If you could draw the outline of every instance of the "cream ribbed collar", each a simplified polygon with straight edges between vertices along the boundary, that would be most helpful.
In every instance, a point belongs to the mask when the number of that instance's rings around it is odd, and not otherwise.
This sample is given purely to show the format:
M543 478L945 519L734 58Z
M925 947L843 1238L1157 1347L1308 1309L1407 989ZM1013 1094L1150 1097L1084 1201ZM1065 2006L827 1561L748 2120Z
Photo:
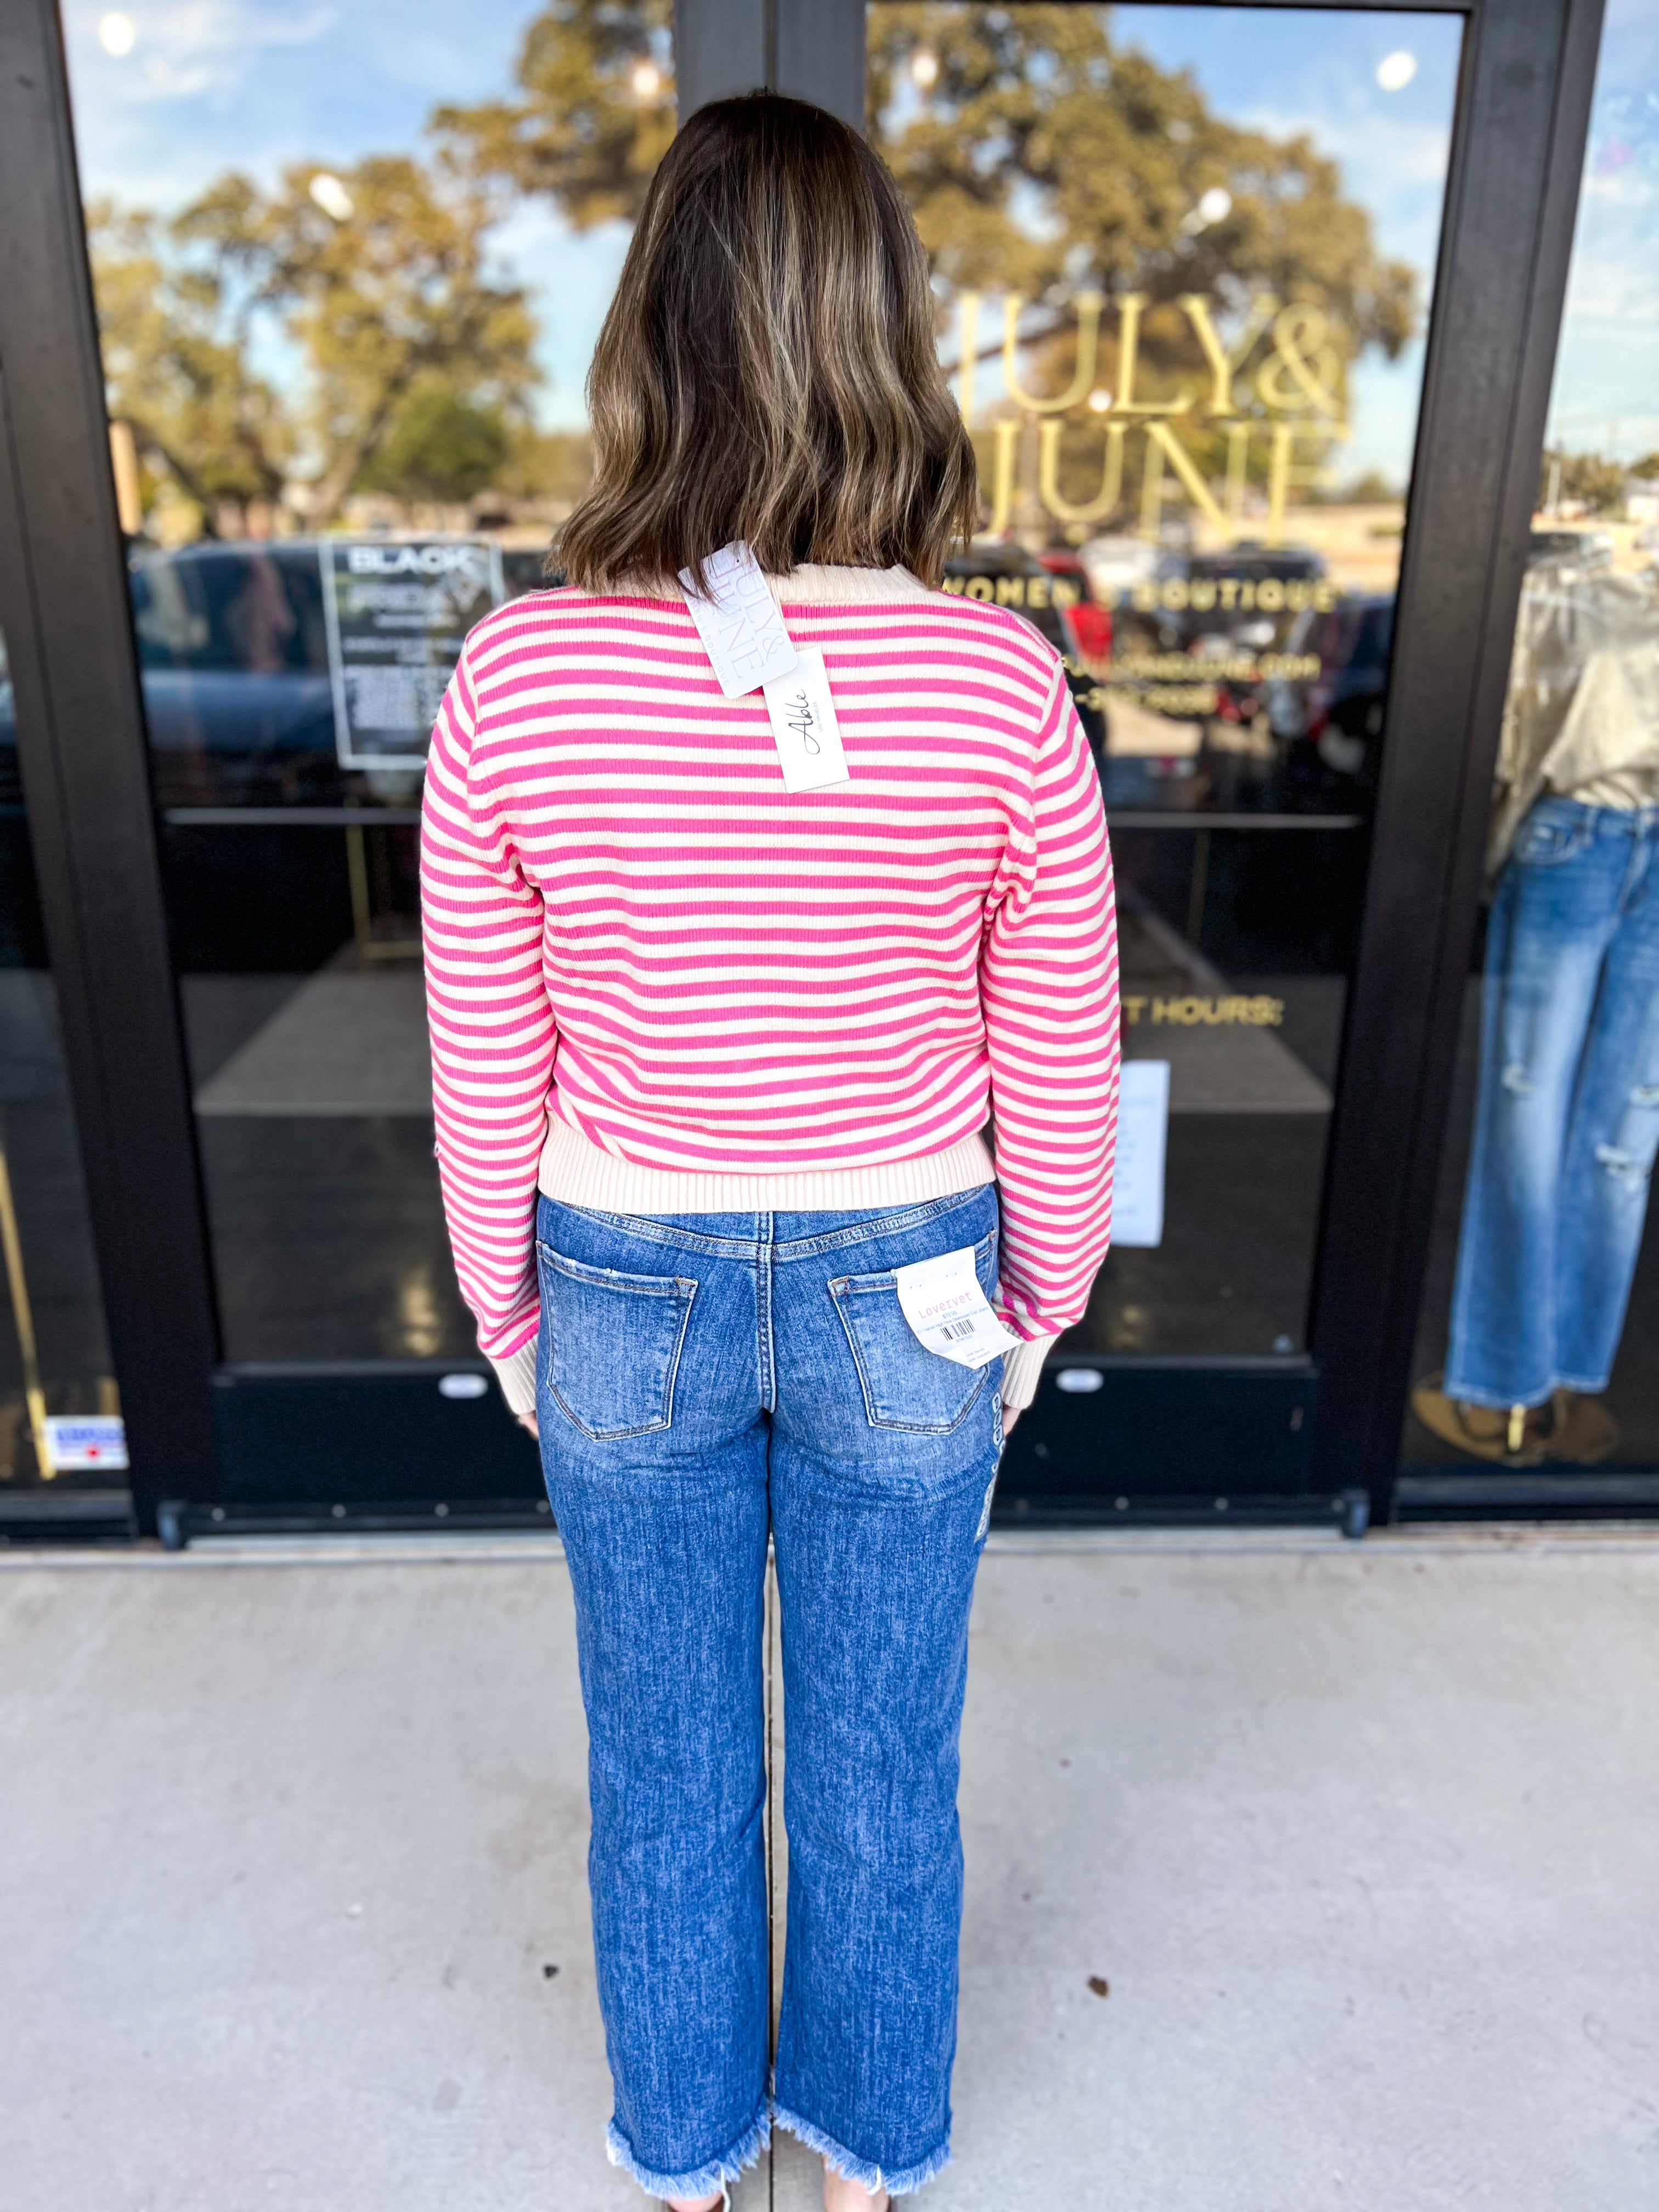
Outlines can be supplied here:
M799 565L786 575L768 577L769 586L780 604L908 601L933 596L917 576L899 565L883 569L866 567L807 563ZM626 587L624 596L684 600L684 595L678 585L650 584Z
M907 600L929 597L927 586L901 565L886 568L819 564L800 564L786 575L768 579L780 601L829 603L857 600Z

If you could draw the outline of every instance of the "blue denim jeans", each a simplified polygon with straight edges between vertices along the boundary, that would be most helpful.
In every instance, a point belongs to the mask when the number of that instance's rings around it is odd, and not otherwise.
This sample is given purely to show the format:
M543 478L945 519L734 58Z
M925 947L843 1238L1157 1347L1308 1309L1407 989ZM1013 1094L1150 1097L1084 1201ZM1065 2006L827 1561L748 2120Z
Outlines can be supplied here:
M991 1188L885 1212L629 1217L540 1201L538 1423L546 1483L572 1572L590 1750L592 1893L599 1991L616 2095L609 2153L655 2196L706 2194L760 2154L775 2120L826 2154L842 2173L898 2194L921 2185L948 2158L963 1870L956 1797L970 1601L1002 1441L999 1360L973 1370L926 1351L903 1321L892 1279L895 1267L971 1246L987 1295L995 1287L997 1210ZM765 1875L763 1615L769 1528L779 1586L787 1752L783 1803L789 1850L787 1932L775 2064L769 2064L769 1922Z
M1497 889L1487 943L1479 1103L1461 1237L1445 1388L1449 1395L1491 1408L1541 1402L1558 1384L1588 1393L1606 1389L1618 1346L1643 1231L1659 1127L1659 807L1626 811L1547 796L1530 811Z

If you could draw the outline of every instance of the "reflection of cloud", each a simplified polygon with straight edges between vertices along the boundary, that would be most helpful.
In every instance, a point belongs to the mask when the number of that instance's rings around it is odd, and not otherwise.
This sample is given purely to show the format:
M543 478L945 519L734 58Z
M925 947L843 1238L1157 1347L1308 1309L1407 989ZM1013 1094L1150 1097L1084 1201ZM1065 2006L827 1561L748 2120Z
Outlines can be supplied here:
M1570 450L1601 452L1627 461L1659 447L1659 416L1654 404L1659 387L1659 30L1650 0L1611 0L1604 31L1594 119L1576 231L1550 410L1549 439Z
M1346 194L1364 206L1370 216L1379 250L1386 255L1412 261L1429 276L1437 250L1450 141L1449 124L1380 114L1372 101L1360 128L1337 118L1313 122L1306 113L1255 107L1236 118L1244 126L1282 139L1304 131L1322 155L1337 161Z
M137 35L131 65L111 73L113 96L125 101L192 99L210 92L230 90L243 81L262 52L271 47L311 45L333 24L333 9L323 6L296 13L262 9L254 0L176 0L174 4L137 12L134 18ZM92 27L93 9L76 6L68 11L71 39Z
M311 0L125 0L137 32L133 54L116 62L100 47L96 26L110 0L65 0L64 13L82 178L86 191L167 210L192 199L214 176L232 167L272 182L285 163L301 161L343 170L367 152L416 147L435 100L472 100L507 88L531 0L471 0L463 12L450 0L398 0L390 34L387 8Z
M1622 209L1645 209L1652 204L1656 198L1656 187L1652 180L1620 163L1615 170L1605 171L1598 164L1583 181L1582 204L1593 208Z
M540 327L535 356L546 380L535 399L538 426L546 430L574 429L586 424L584 384L594 345L616 287L632 227L620 220L574 234L550 205L525 203L495 233L495 255L526 288Z

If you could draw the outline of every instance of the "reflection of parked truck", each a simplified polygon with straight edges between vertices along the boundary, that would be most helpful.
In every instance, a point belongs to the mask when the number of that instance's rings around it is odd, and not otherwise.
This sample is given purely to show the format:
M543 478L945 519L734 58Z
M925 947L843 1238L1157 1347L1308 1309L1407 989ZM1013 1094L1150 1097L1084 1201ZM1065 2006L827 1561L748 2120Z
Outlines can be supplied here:
M1212 552L1164 551L1159 555L1151 574L1120 590L1115 611L1118 634L1134 635L1145 648L1164 652L1193 650L1202 637L1218 637L1260 649L1274 644L1288 619L1306 611L1328 611L1339 595L1318 553L1299 548L1268 548L1247 541Z
M315 544L293 540L272 545L198 545L172 554L140 554L131 563L133 617L157 799L161 806L337 805L343 802L319 563Z
M131 603L158 804L170 807L337 805L372 794L339 763L322 564L318 540L200 544L172 553L139 552L131 561ZM535 587L540 580L542 555L509 553L503 561L508 593ZM424 750L424 732L410 732L412 750Z

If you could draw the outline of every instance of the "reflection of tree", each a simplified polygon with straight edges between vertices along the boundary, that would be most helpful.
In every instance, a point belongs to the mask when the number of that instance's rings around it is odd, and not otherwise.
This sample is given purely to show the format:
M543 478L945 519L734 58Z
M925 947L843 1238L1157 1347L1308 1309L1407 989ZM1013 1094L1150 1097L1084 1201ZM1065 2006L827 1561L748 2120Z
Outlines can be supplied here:
M486 272L484 234L495 211L478 188L406 156L374 156L337 175L300 164L270 193L230 173L165 227L149 217L102 218L94 234L94 264L112 404L211 519L215 504L295 490L287 470L303 445L315 459L304 502L315 522L331 521L352 489L369 479L406 497L464 496L475 486L478 456L487 441L500 453L536 373L530 357L535 327L521 291ZM307 392L290 425L271 388L250 366L256 321L274 314L307 364Z
M467 107L441 107L434 118L434 130L480 175L503 180L519 192L549 196L579 229L615 218L635 219L647 185L672 136L672 0L557 0L533 19L525 35L515 67L516 96Z
M1628 468L1624 464L1596 454L1565 453L1547 448L1541 456L1540 507L1551 507L1565 501L1579 509L1594 514L1610 514L1622 505L1630 477L1643 477L1659 471L1659 456L1650 456Z
M129 421L152 469L159 463L210 518L226 505L244 511L252 500L274 501L283 491L292 453L292 434L276 392L249 366L248 301L224 264L181 258L173 228L144 214L119 214L106 203L94 203L87 213L112 411Z
M908 4L871 10L871 96L878 143L909 199L937 271L949 287L1017 292L1032 298L1093 283L1109 294L1134 289L1163 304L1184 293L1210 294L1243 314L1258 291L1316 306L1347 331L1356 348L1373 343L1396 356L1415 329L1414 272L1377 256L1367 211L1343 197L1338 165L1317 154L1304 134L1281 142L1217 118L1187 72L1166 72L1133 48L1113 42L1106 8L1034 5L1003 9ZM926 100L896 106L894 96L918 51L932 54L939 72ZM1181 343L1181 319L1148 314L1143 345ZM1200 205L1211 192L1224 198L1225 210L1206 221Z
M94 210L94 265L112 410L132 422L150 474L169 473L204 517L285 497L325 523L359 487L413 501L464 499L489 483L514 491L580 489L581 441L534 433L526 419L534 327L523 293L489 269L489 229L520 197L541 196L577 228L633 217L673 127L670 0L551 0L526 27L507 96L434 114L432 155L373 156L336 176L301 163L271 191L230 173L174 220ZM1080 290L1145 296L1139 331L1141 400L1210 389L1211 368L1182 295L1209 300L1229 348L1263 301L1317 312L1340 363L1370 344L1396 356L1417 325L1413 272L1378 255L1367 213L1343 196L1340 171L1302 136L1279 140L1218 118L1188 74L1165 70L1113 37L1104 7L875 7L869 13L873 132L910 199L945 298L969 289L1023 296L1034 391L1065 390L1076 364L1077 319L1066 303ZM1057 471L1083 497L1100 474L1098 419L1064 422L1054 434ZM289 393L262 370L261 327L276 320L306 365L302 386ZM1225 465L1224 437L1196 406L1181 434L1207 474ZM1100 378L1117 381L1119 323L1109 310L1102 325ZM919 52L938 65L924 94L910 68ZM980 348L997 351L1000 333L988 316Z
M1181 300L1197 295L1212 313L1220 344L1243 367L1243 337L1304 328L1327 368L1317 373L1340 404L1348 362L1367 345L1396 356L1416 329L1415 272L1378 254L1367 211L1344 197L1340 170L1301 134L1284 139L1234 125L1212 112L1188 72L1167 70L1112 35L1109 9L1094 6L978 7L886 5L870 10L872 131L911 203L945 300L963 293L1013 294L1031 303L1020 329L1035 357L1028 381L1036 392L1066 391L1078 361L1078 294L1139 296L1136 400L1212 390L1213 366ZM1209 477L1233 465L1258 478L1267 462L1261 441L1230 455L1224 433L1205 422L1201 398L1182 430L1182 444ZM1054 430L1058 474L1100 477L1100 424L1074 418ZM1126 368L1108 309L1097 381L1118 388ZM980 322L976 352L1000 350L1000 319ZM1243 415L1263 412L1257 393L1240 385Z
M520 196L545 195L577 228L635 215L673 128L671 0L555 0L532 20L520 46L511 96L433 115L433 156L378 155L337 173L298 163L270 192L231 172L172 221L102 206L88 210L111 411L132 423L151 485L164 474L200 509L204 529L283 499L325 526L355 489L375 489L407 501L463 501L487 486L574 497L586 485L586 441L534 431L526 412L535 325L522 291L489 269L489 231ZM302 390L286 392L256 368L262 329L274 319L306 365Z

